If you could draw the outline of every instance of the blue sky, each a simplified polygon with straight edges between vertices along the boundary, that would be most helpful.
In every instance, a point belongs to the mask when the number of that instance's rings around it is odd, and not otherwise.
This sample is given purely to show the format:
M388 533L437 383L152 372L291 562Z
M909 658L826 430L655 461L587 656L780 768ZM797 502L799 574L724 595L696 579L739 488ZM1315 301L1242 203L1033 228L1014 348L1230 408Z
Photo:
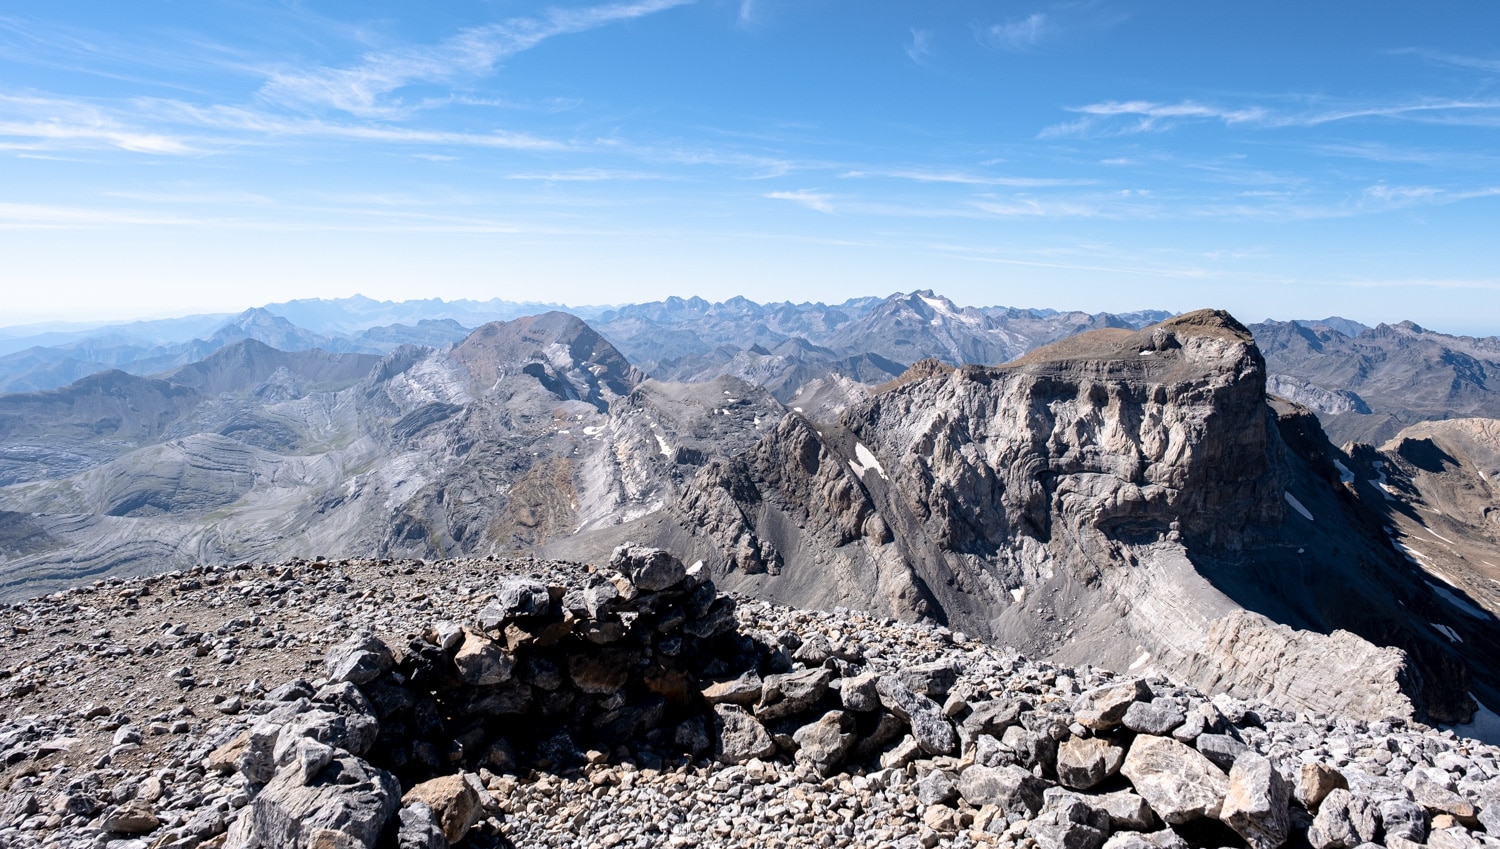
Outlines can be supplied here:
M296 297L496 297L581 304L652 300L669 294L823 301L931 287L961 303L1114 310L1224 306L1246 320L1341 315L1368 322L1408 319L1449 332L1500 334L1500 2L1412 3L834 2L830 0L627 0L621 3L441 2L9 2L0 14L0 324L225 311Z

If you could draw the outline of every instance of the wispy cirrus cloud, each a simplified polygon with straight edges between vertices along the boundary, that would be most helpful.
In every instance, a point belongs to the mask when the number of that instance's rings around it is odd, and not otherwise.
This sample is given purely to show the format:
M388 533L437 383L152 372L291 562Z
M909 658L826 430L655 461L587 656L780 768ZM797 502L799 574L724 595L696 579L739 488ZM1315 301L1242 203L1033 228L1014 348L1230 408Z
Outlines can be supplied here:
M766 198L793 202L815 211L827 214L834 214L834 209L830 195L806 189L791 191L775 191L764 194Z
M1218 122L1227 126L1306 127L1363 119L1384 119L1439 124L1478 126L1500 126L1500 99L1427 99L1402 103L1295 103L1291 106L1271 107L1260 105L1222 106L1187 100L1171 103L1141 100L1100 102L1066 109L1081 116L1077 119L1045 127L1037 134L1040 139L1073 136L1110 136L1161 131L1190 122Z
M886 178L906 180L922 183L933 183L975 186L999 186L1037 188L1063 186L1093 185L1093 180L1077 178L1048 178L984 175L958 171L945 171L914 169L896 169L892 170L851 170L838 175L844 178Z
M11 149L89 149L112 148L139 153L170 155L190 154L196 152L189 141L177 135L133 125L90 103L64 99L0 94L0 143Z
M502 60L535 47L550 38L587 31L616 22L635 19L694 2L690 0L639 0L574 9L555 8L540 16L515 18L495 24L467 29L437 44L408 47L366 54L360 63L351 67L273 72L259 94L265 99L277 103L330 108L360 116L375 117L395 114L409 108L395 93L412 85L441 84L488 75Z
M931 52L934 33L929 29L914 28L910 30L911 38L906 44L904 49L908 57L915 63L919 65L924 64Z
M1048 33L1052 27L1048 15L1038 12L1019 19L976 28L976 36L982 44L995 49L1009 51L1023 51L1036 46Z

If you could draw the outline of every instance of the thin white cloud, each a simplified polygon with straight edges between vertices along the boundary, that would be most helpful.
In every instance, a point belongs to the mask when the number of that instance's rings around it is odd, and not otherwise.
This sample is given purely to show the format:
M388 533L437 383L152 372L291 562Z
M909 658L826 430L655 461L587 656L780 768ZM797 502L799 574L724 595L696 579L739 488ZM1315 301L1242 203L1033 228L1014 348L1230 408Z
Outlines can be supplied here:
M1006 218L1091 218L1101 216L1105 212L1099 205L1075 201L1054 201L1025 197L973 202L974 207L991 215Z
M776 191L765 194L766 198L793 202L822 213L833 214L834 210L829 195L809 190L798 190L794 191Z
M1259 105L1224 107L1190 101L1167 103L1139 100L1101 102L1067 109L1083 117L1046 127L1037 136L1041 139L1074 136L1113 136L1166 130L1182 123L1197 121L1220 122L1227 126L1248 125L1267 127L1307 127L1352 120L1380 118L1442 124L1477 126L1500 126L1500 100L1448 99L1392 104L1316 105L1299 109L1276 109Z
M905 52L912 61L917 64L924 64L932 49L933 31L929 29L911 29L911 40L905 45Z
M114 148L138 153L180 155L196 152L186 140L164 133L131 126L92 104L62 99L30 96L23 97L0 94L0 139L22 142L16 146L32 149Z
M755 0L741 0L738 15L738 21L740 25L747 25L753 22L755 15Z
M1050 30L1051 26L1047 15L1042 13L1034 13L1024 18L979 28L977 35L982 43L995 49L1010 51L1022 51L1035 47Z
M690 3L695 0L639 0L577 9L552 9L540 17L514 18L497 24L467 29L438 44L410 47L368 54L354 67L275 72L260 93L267 101L328 107L360 116L394 115L408 107L392 94L413 84L446 83L488 75L501 60L533 48L552 37L582 32L612 23L638 18Z
M1095 181L1076 178L1044 178L980 175L957 171L943 171L912 169L898 170L858 170L845 172L839 176L846 178L892 178L924 183L939 183L978 186L1000 186L1033 188L1092 185Z

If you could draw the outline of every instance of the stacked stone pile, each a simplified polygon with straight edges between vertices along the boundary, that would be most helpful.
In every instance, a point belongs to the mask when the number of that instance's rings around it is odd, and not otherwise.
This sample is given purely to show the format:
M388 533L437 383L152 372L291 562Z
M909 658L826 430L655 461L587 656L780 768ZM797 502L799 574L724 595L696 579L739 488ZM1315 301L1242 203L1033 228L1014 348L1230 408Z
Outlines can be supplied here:
M467 619L437 619L397 639L359 630L326 651L314 680L294 677L271 690L254 681L219 703L218 719L165 715L145 729L124 717L109 753L82 770L38 771L76 731L79 717L7 715L0 728L4 794L0 801L0 846L150 847L741 846L1011 846L1020 849L1175 849L1188 846L1441 848L1500 844L1500 751L1422 726L1297 716L1195 692L1156 677L1121 679L1105 671L1058 669L933 626L905 625L845 611L813 613L726 598L704 574L657 550L624 547L605 571L497 576ZM143 730L147 739L178 739L166 768L132 767Z

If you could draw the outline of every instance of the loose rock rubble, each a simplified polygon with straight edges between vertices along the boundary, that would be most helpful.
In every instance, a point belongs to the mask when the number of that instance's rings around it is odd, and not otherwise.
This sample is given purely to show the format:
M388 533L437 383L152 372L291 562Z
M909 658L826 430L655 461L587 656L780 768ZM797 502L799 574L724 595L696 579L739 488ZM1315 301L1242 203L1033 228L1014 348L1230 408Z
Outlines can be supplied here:
M655 549L621 547L607 568L532 561L302 561L271 566L214 567L147 579L110 580L0 610L0 797L0 847L56 846L125 849L216 847L781 846L1004 846L1019 849L1176 849L1189 846L1436 847L1440 849L1500 844L1500 750L1415 724L1294 715L1185 689L1161 678L1121 679L1104 670L1058 668L935 626L901 624L850 611L804 612L718 594L705 573Z

